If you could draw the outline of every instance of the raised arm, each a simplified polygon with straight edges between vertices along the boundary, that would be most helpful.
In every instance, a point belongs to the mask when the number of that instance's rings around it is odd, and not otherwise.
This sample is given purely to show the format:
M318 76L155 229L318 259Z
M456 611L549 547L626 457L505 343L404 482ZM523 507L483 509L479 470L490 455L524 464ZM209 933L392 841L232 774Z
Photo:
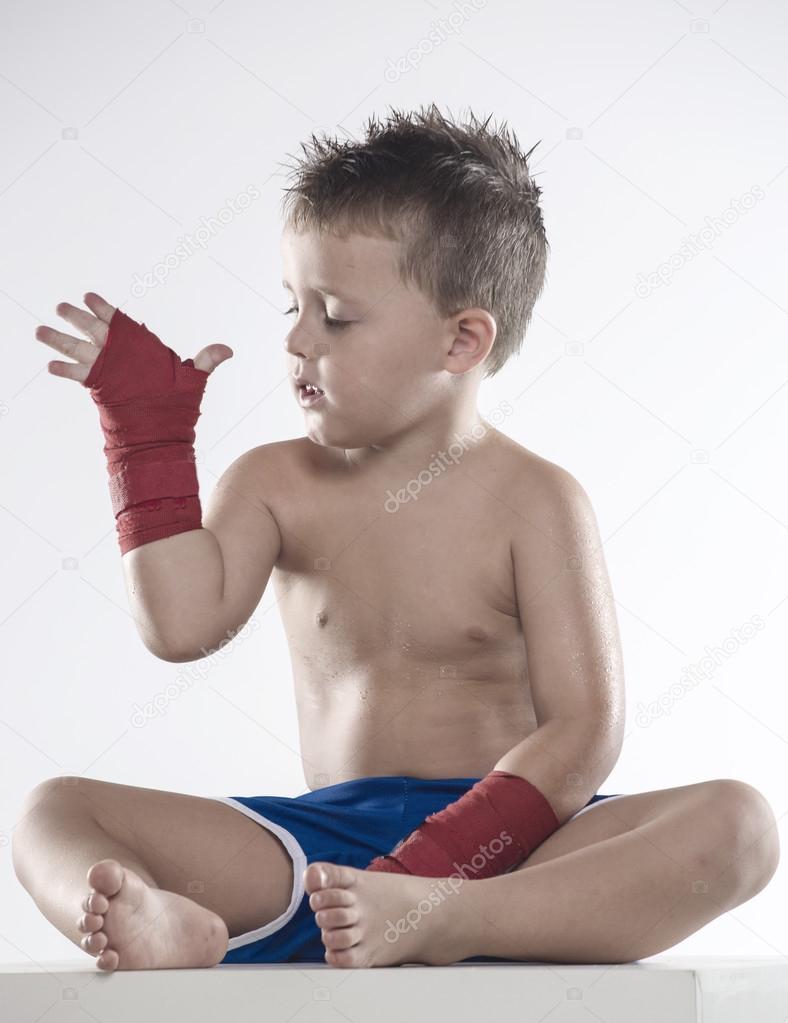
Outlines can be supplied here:
M146 328L92 292L83 297L90 312L63 302L55 311L89 339L84 340L44 326L37 328L36 337L76 362L50 362L49 373L82 383L97 406L104 435L110 494L132 611L144 643L155 655L167 660L187 660L203 656L232 635L249 617L262 594L279 551L279 531L260 490L262 459L259 448L236 460L222 478L203 523L193 445L202 396L209 374L233 353L226 345L214 344L202 349L195 358L184 360Z

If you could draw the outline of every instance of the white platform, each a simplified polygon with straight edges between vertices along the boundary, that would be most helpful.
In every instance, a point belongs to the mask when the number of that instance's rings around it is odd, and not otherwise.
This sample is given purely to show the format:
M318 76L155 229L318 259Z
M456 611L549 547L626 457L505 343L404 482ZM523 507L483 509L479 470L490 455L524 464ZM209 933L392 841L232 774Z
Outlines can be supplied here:
M91 1020L107 1023L282 1023L422 1023L478 1023L483 1019L557 1023L782 1023L788 1015L788 958L657 957L637 963L611 966L486 963L440 967L413 966L343 971L324 964L227 965L206 969L102 973L90 962L0 966L0 1020L4 1023L86 1023Z

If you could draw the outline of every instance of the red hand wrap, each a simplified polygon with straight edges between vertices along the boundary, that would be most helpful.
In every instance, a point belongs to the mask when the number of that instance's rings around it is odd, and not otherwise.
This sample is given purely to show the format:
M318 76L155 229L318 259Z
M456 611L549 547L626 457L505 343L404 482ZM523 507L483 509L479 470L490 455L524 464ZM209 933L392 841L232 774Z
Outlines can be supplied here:
M201 528L202 517L193 447L197 421L208 372L196 369L192 359L182 360L143 324L139 324L117 308L111 319L106 341L84 382L98 408L104 434L110 495L122 555L138 546L182 532Z
M432 877L448 877L458 873L465 879L489 878L504 873L527 858L541 842L559 827L559 821L549 803L538 789L520 776L495 770L476 783L468 792L438 813L429 815L419 827L402 841L387 855L373 859L366 870Z

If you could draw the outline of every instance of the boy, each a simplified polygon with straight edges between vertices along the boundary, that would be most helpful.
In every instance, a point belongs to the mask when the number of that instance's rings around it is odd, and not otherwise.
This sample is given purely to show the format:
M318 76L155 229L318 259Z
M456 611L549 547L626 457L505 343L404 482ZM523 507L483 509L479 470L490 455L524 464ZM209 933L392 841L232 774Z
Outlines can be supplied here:
M544 280L547 247L538 194L515 137L475 119L455 124L432 107L370 123L363 143L313 139L288 192L282 250L291 321L285 344L293 393L304 409L306 436L254 448L237 459L220 480L202 520L193 455L194 430L207 377L233 351L213 344L185 362L141 325L91 292L84 297L90 313L64 302L56 311L90 341L41 326L35 336L76 362L50 362L50 373L81 382L98 406L129 599L145 647L168 662L196 660L249 620L272 575L290 645L308 790L301 797L199 797L78 778L50 778L31 792L12 844L17 875L49 920L93 956L100 970L208 966L221 962L325 961L339 967L493 959L607 963L632 961L664 950L761 890L775 872L780 850L774 816L764 796L743 781L720 779L630 795L597 793L619 756L624 726L624 679L614 606L593 510L584 489L569 473L498 432L476 409L477 386L517 352Z

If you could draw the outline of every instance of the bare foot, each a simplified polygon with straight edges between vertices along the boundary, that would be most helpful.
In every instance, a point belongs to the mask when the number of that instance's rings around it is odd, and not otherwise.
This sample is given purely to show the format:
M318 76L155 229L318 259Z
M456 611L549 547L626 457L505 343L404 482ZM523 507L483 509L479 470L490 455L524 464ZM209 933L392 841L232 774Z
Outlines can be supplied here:
M326 951L325 960L332 965L342 967L389 966L411 963L446 965L474 955L463 943L464 929L455 895L464 882L459 878L428 878L366 871L325 862L316 862L309 865L304 874L304 881Z
M222 918L188 898L169 891L151 887L134 872L111 858L95 863L86 874L91 890L81 902L85 912L78 922L78 929L86 933L80 944L86 952L97 957L97 965L100 970L205 967L216 965L227 952L228 931Z

